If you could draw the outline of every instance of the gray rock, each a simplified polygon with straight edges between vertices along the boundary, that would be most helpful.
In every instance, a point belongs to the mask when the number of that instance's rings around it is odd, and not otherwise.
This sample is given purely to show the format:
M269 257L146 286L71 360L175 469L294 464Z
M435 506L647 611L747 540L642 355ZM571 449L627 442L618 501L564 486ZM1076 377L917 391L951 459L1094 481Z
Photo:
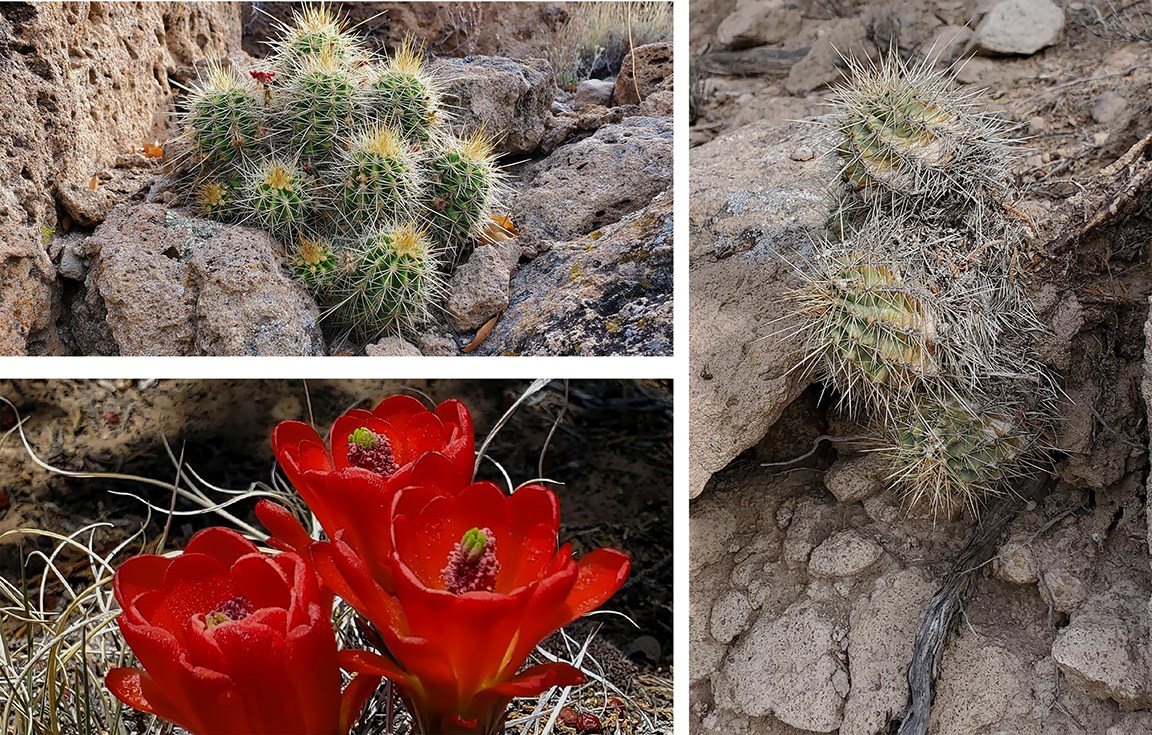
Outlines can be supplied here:
M415 346L401 338L392 336L394 337L387 337L376 343L367 345L365 351L367 356L375 357L398 356L421 356L421 351Z
M805 601L793 605L775 619L763 614L730 652L722 671L730 684L732 701L745 714L758 717L771 715L785 724L807 731L825 733L835 731L840 725L849 682L841 662L841 642L846 632L846 621L838 620L818 605Z
M61 277L76 281L84 281L88 270L88 265L86 261L79 253L83 248L83 244L87 235L78 232L68 234L62 237L57 238L53 245L60 245L60 258L57 268Z
M1120 580L1107 589L1091 596L1071 615L1069 624L1058 632L1052 648L1052 655L1064 673L1093 697L1114 700L1127 710L1147 709L1152 707L1152 658L1149 651L1149 590L1126 580Z
M1099 123L1106 124L1114 123L1125 117L1129 107L1128 102L1124 95L1113 91L1108 91L1096 98L1092 103L1091 114L1094 120Z
M544 250L553 242L571 241L593 232L649 205L659 193L672 189L673 124L670 118L633 117L601 128L588 138L558 148L551 155L527 168L523 175L529 179L526 188L511 197L510 206L514 219L520 227L522 245Z
M185 216L154 204L117 206L82 247L91 264L82 294L72 308L81 316L79 329L73 330L77 348L87 354L156 355L317 355L325 353L315 304L303 289L283 274L274 244L264 231L226 226Z
M560 244L521 267L512 281L508 307L488 339L477 350L477 354L591 355L671 355L672 347L673 206L671 194L661 194L643 211L618 224L579 240Z
M984 17L971 40L971 45L983 52L997 54L1030 55L1056 42L1065 22L1063 10L1051 0L1000 0Z
M883 549L874 541L851 529L846 529L831 536L814 549L809 560L809 570L812 575L820 577L842 578L855 576L878 561L883 554Z
M55 327L58 310L59 285L56 279L56 270L42 245L43 234L28 227L23 238L7 242L0 236L0 356L53 353L62 351ZM7 232L21 233L21 228L12 227Z
M624 57L620 71L616 77L613 98L616 105L634 105L661 91L671 91L673 83L673 45L667 41L639 46L633 49Z
M887 477L891 470L889 459L878 453L863 453L838 459L824 475L824 486L842 503L858 502L871 497L884 488L887 483Z
M590 79L579 82L572 103L572 109L577 111L590 106L602 106L607 107L611 104L615 83L614 79Z
M802 13L797 7L787 7L787 0L740 0L733 11L721 21L716 31L717 42L734 50L789 41L799 33L802 21Z
M803 357L801 341L791 335L795 324L787 318L797 310L787 295L800 285L794 264L805 261L812 237L822 228L827 207L824 190L834 173L822 158L796 162L790 154L799 148L825 149L821 131L810 125L755 125L748 126L694 150L690 186L690 235L691 321L689 357L692 372L690 384L690 493L695 498L712 475L762 438L765 431L809 382L802 371L794 369Z
M522 62L502 58L482 56L469 56L460 58L438 60L433 68L443 79L443 101L452 111L456 125L466 130L485 129L499 134L495 149L500 153L533 153L544 136L546 121L550 115L555 88L551 65L543 59L529 59Z
M509 304L509 289L510 269L497 247L484 246L475 248L467 262L460 266L449 282L449 295L445 308L449 321L457 332L470 332L479 328L493 316L502 311Z
M716 599L712 606L710 632L715 639L722 643L727 643L745 630L753 609L746 595L738 590L729 590Z

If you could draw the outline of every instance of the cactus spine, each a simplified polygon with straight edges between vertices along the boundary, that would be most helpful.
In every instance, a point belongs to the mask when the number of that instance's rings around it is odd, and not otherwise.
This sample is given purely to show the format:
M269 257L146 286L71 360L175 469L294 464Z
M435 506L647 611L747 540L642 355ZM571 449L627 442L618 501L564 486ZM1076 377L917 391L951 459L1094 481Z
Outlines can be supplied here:
M401 334L427 322L431 315L432 306L445 288L438 270L437 252L425 233L412 224L381 230L362 239L345 249L342 254L344 260L332 288L331 299L334 304L331 316L335 324L356 338L367 341L389 334Z
M1024 246L1024 224L1010 217L1010 123L977 110L973 94L956 90L949 71L933 71L931 60L910 68L893 55L876 65L849 62L853 78L834 92L835 113L831 116L838 185L828 222L829 237L819 243L798 298L807 346L807 362L820 370L822 379L837 390L843 408L875 426L880 448L892 459L891 480L912 504L927 504L937 513L949 514L960 508L977 509L984 498L1008 491L1006 482L1036 465L1042 438L1051 429L1058 388L1033 353L1033 340L1042 327L1022 289L1017 257Z
M388 59L377 59L326 3L307 6L281 27L270 57L255 68L243 70L212 64L204 81L192 91L183 120L187 146L196 162L186 194L198 210L216 219L249 223L268 230L283 243L292 275L319 300L330 323L362 339L416 327L438 308L445 291L441 274L482 231L496 200L500 177L490 142L482 135L458 137L448 132L437 83L413 42L405 41Z

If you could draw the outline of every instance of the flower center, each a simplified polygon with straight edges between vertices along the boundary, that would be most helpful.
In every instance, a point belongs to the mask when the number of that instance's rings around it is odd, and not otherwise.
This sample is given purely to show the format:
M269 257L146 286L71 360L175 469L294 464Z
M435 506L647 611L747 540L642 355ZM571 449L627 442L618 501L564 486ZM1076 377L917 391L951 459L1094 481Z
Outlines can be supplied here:
M251 602L241 595L226 601L220 608L205 615L205 628L209 629L226 622L242 620L255 612Z
M495 552L495 540L490 529L480 529L474 527L465 533L449 555L448 562L442 573L447 591L456 594L477 591L491 591L495 589L496 578L500 565Z
M388 476L398 471L399 467L395 461L390 442L385 435L376 433L365 427L360 427L347 437L349 444L347 454L347 459L352 466L363 468L381 475Z

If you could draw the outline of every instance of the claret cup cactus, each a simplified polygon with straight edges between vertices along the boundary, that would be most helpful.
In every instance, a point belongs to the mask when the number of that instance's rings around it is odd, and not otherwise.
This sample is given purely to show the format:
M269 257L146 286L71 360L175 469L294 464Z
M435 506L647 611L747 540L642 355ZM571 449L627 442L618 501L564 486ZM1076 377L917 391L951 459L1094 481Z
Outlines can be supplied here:
M293 276L319 300L330 325L362 340L414 330L430 319L444 297L444 270L457 262L491 217L500 192L500 177L489 136L450 130L450 117L441 105L438 83L413 42L407 40L385 59L370 51L347 24L322 3L297 12L290 23L281 24L269 57L250 70L213 62L202 80L190 90L182 117L183 139L191 180L186 190L193 205L208 217L260 226L281 241Z

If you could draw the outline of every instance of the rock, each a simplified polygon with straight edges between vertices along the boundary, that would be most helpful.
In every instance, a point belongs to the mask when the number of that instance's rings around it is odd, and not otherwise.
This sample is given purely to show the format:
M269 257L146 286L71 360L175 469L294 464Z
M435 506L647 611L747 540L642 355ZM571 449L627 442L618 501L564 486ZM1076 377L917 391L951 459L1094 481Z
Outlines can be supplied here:
M477 247L470 256L468 261L458 268L449 283L449 295L445 308L446 315L456 332L470 332L479 328L508 305L510 269L497 247Z
M555 90L551 66L544 59L531 59L521 62L503 58L480 56L468 56L463 58L438 59L433 66L434 72L443 78L443 103L452 111L454 126L470 131L487 130L498 134L495 148L498 153L524 154L534 152L543 138Z
M1146 733L1152 732L1152 713L1148 712L1140 712L1127 714L1123 720L1109 728L1104 735L1146 735Z
M822 228L826 211L825 188L834 173L821 157L805 162L792 160L791 152L801 147L824 150L823 134L811 125L796 124L786 127L755 123L693 150L691 186L689 252L691 287L689 363L691 367L689 432L693 438L689 448L690 494L699 495L711 475L761 439L765 431L808 383L808 376L795 368L803 358L802 341L790 336L796 324L786 319L797 310L787 295L799 286L794 265L809 257L811 240Z
M1122 95L1114 91L1108 91L1096 98L1092 103L1091 114L1095 121L1102 124L1112 124L1125 117L1129 107L1127 99Z
M657 195L672 188L673 123L669 118L631 117L618 124L606 125L585 139L560 147L546 158L527 167L523 174L528 180L525 188L510 198L510 208L521 232L520 239L523 246L545 247L552 242L571 241L593 232L649 205Z
M848 649L852 687L845 705L840 735L870 735L884 731L890 721L898 718L907 702L907 662L911 659L913 642L923 609L936 590L936 584L918 570L908 569L875 580L872 591L856 600L851 611Z
M479 348L476 354L591 355L672 355L673 205L671 193L658 195L648 208L612 226L575 241L559 244L522 266L512 281L508 307L488 339Z
M0 354L51 353L64 351L54 325L59 315L55 269L42 250L55 231L66 229L57 217L57 195L88 186L93 176L108 170L128 145L154 139L166 129L165 111L172 91L166 75L180 65L190 64L206 55L223 56L240 46L239 5L232 3L149 3L139 7L114 3L66 3L46 4L15 2L0 5L0 179L0 264L4 287L0 291Z
M451 356L459 354L460 348L456 341L447 333L446 326L443 331L431 331L418 334L413 337L414 344L424 356Z
M713 602L711 614L711 625L710 630L713 638L722 643L727 643L746 629L748 621L753 609L746 595L738 590L728 590Z
M319 326L319 310L305 289L286 275L275 253L279 248L266 232L250 228L228 227L193 249L190 264L191 285L198 289L195 314L196 335L193 354L224 356L293 356L324 355L325 349ZM180 216L170 212L168 217L169 227L180 228Z
M656 92L672 89L673 79L673 45L669 42L660 42L639 46L633 49L624 57L620 71L616 77L613 98L616 105L635 105Z
M81 233L70 233L61 237L56 238L52 245L60 247L60 258L57 268L61 277L76 281L84 281L89 266L79 252L83 250L87 234Z
M856 530L846 529L831 536L814 549L809 560L809 571L813 576L843 578L857 575L880 559L884 552L882 548L874 541L861 535Z
M239 227L230 227L187 217L154 204L118 206L83 245L91 264L83 292L73 309L88 317L74 336L81 353L135 355L318 355L324 353L316 306L304 291L284 274L274 254L276 247L265 232Z
M1029 55L1055 43L1064 25L1064 14L1061 8L1051 0L1001 0L986 14L973 35L969 45L983 52L997 54Z
M539 147L539 152L550 153L577 134L596 131L607 125L619 123L624 119L626 108L612 107L592 106L577 112L569 112L553 116L548 122L546 131ZM662 105L665 92L660 92L645 100L639 108L627 108L638 110L645 116L655 116L644 113L648 107Z
M63 352L55 326L58 315L58 287L53 266L41 242L42 236L29 231L25 238L8 241L0 235L0 311L0 356L16 356L30 354L51 354ZM10 228L7 233L20 233L20 229ZM4 233L4 226L0 223L0 233Z
M397 356L421 356L421 351L415 346L399 337L387 337L376 343L367 345L365 349L366 355L374 357Z
M965 26L947 25L938 29L928 47L932 49L932 53L938 55L939 59L947 63L951 63L961 56L972 37L973 33L972 29Z
M1058 632L1052 647L1052 655L1064 673L1093 697L1114 700L1122 707L1129 710L1152 708L1152 658L1149 651L1149 591L1126 579L1119 579L1104 590L1089 596L1071 616L1069 624Z
M572 109L578 111L591 106L610 107L616 80L588 79L580 82L577 87L572 103Z
M1015 534L1002 545L998 551L993 563L993 574L998 578L1013 584L1033 584L1038 581L1038 576L1036 560L1031 549L1027 544L1028 538L1023 534Z
M784 83L786 90L793 94L804 94L840 79L843 62L841 54L867 55L868 51L867 47L863 46L865 35L865 25L861 16L833 21L828 26L828 32L815 40L806 56L791 67Z
M941 669L949 672L937 682L937 693L933 704L928 732L943 733L1020 732L1014 729L1000 730L996 725L1031 706L1029 699L1031 673L1017 654L1001 646L987 643L978 636L962 636L952 640L945 653Z
M867 499L883 489L888 484L887 477L891 470L889 460L880 453L862 453L837 460L824 475L824 486L842 503L858 502Z
M804 601L793 605L775 620L764 614L755 622L745 637L732 647L722 671L730 686L732 700L738 710L753 717L773 716L785 724L806 731L826 733L835 731L841 722L848 681L842 662L842 642L846 633L843 623L831 617L817 605Z
M736 50L758 46L776 44L791 40L799 33L802 21L802 12L794 7L788 7L786 0L740 0L736 5L735 10L722 20L716 30L716 39L719 44Z

